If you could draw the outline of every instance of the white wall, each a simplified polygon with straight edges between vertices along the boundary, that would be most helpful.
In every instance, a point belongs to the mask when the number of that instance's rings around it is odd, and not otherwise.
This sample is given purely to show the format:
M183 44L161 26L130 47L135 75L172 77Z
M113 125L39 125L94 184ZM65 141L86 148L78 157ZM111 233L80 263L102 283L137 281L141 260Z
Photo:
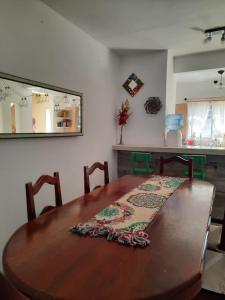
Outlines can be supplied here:
M129 76L134 72L145 84L133 98L122 88L121 97L117 103L118 109L122 102L127 98L130 102L133 113L128 121L128 123L124 128L124 143L128 144L160 146L164 144L164 134L163 136L164 128L165 113L166 99L166 81L167 59L167 51L137 51L131 52L127 51L122 57L121 64L121 86ZM163 106L159 113L155 115L147 114L145 113L144 104L149 96L158 96L161 100ZM119 131L117 135L119 141Z
M184 102L184 98L202 98L207 97L205 98L214 97L225 97L225 89L220 89L214 88L211 82L207 81L199 81L197 82L177 82L176 93L176 103L182 103Z
M4 90L5 86L9 85L11 89L10 91L10 95L5 99L1 101L2 110L4 111L2 118L0 118L0 132L6 133L10 133L12 132L11 111L11 103L15 103L16 117L16 131L17 133L32 132L32 125L31 112L32 108L31 101L31 97L28 97L28 104L26 107L22 107L19 105L21 100L22 95L23 96L27 96L27 89L21 84L17 84L16 82L5 80L7 79L1 79L0 82L0 88Z
M174 114L175 112L176 93L176 80L174 72L174 59L173 55L172 50L168 50L167 59L167 71L166 90L166 114Z
M174 58L174 72L177 73L190 71L201 70L206 70L211 69L220 68L225 65L225 50L219 50L215 51L199 53L198 53L180 56L178 56Z
M117 93L119 85L119 58L108 49L96 41L39 1L33 0L0 0L0 34L1 38L0 49L0 71L30 79L51 84L84 93L84 137L0 140L0 189L1 193L0 200L0 252L13 231L19 226L26 221L25 183L29 181L34 181L42 174L46 173L50 174L54 171L59 171L61 179L63 202L69 201L83 193L83 165L99 161L108 160L111 180L116 177L116 159L111 149L116 140L115 107L116 100L120 97ZM158 80L160 84L162 79L160 70ZM151 94L158 94L153 90ZM152 62L156 67L156 63ZM40 205L44 203L40 201Z
M2 105L3 119L2 117L3 123L2 121L3 125L3 132L11 132L11 110L10 103L3 102Z
M28 101L28 105L24 107L21 107L17 105L16 109L18 110L18 114L19 120L17 117L16 121L18 121L19 125L19 130L16 132L32 132L32 105L31 101Z
M4 102L0 101L0 132L4 131L3 130L3 121L2 123L3 117L3 103Z

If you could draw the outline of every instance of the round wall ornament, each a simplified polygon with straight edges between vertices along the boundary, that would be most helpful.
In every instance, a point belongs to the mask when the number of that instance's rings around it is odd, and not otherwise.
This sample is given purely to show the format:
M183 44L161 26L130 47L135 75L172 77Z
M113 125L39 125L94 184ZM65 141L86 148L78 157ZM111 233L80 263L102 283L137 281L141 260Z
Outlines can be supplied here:
M149 114L157 114L160 109L161 109L162 105L159 97L149 97L145 103L144 105L146 113Z

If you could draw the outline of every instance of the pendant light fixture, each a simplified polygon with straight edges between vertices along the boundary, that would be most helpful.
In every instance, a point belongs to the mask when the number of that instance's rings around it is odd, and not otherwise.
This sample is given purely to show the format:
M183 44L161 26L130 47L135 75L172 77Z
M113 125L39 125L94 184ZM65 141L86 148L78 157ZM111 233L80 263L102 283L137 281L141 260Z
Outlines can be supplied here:
M213 81L214 85L214 87L221 89L225 87L225 85L223 83L223 76L224 70L219 70L218 73L220 77L220 79L219 80L215 80Z

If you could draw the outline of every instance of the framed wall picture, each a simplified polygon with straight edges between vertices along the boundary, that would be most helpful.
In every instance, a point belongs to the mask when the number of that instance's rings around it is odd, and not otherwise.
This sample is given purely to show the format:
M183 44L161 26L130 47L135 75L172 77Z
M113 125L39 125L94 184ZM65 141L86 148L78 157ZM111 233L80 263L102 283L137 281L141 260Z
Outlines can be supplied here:
M137 92L141 89L144 84L133 72L124 83L123 86L126 91L133 97L134 97Z

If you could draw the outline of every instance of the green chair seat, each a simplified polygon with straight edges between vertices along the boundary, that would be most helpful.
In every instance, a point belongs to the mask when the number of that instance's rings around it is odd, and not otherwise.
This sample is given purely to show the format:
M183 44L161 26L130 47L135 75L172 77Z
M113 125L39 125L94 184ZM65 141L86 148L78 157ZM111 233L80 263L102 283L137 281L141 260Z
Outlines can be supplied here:
M190 157L193 161L194 170L193 175L194 178L202 179L204 180L206 176L206 156L204 155L182 155L182 157L186 159L190 159ZM188 176L188 172L186 169L184 172L184 176Z
M131 152L131 173L134 174L149 174L153 173L154 170L153 169L150 165L152 162L152 157L151 153L141 152Z

